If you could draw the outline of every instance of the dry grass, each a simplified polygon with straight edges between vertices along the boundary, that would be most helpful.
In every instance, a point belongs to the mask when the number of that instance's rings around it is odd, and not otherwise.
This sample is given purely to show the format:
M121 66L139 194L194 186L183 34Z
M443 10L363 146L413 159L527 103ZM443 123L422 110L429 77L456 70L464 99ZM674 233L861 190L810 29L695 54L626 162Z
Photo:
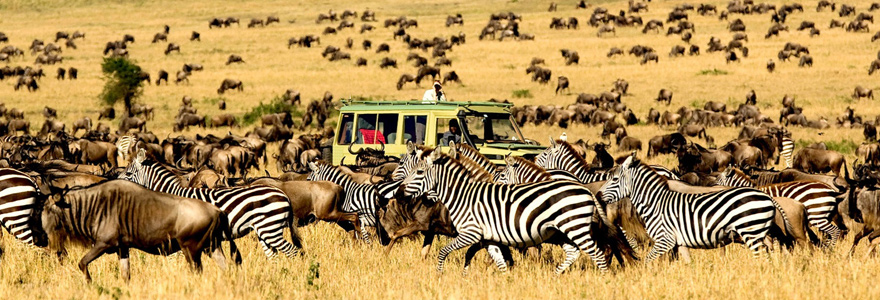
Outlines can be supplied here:
M338 98L362 96L380 99L409 99L421 96L423 89L409 85L399 92L393 86L401 73L416 73L404 60L408 52L401 43L392 41L390 30L382 28L362 35L356 32L362 22L338 35L322 36L321 47L286 49L287 38L318 33L331 23L314 24L318 12L373 9L379 20L402 15L418 19L419 27L407 31L420 39L466 32L469 41L448 54L455 70L465 85L447 84L447 92L453 100L513 99L518 104L571 104L578 92L596 93L610 89L612 80L625 77L631 84L631 95L623 99L640 117L645 116L660 88L672 89L675 94L670 110L683 106L701 106L707 100L722 101L735 108L749 89L756 89L761 109L775 119L784 94L794 94L810 119L825 116L832 120L847 106L857 107L857 113L873 119L880 111L869 99L855 104L848 98L854 86L878 87L865 70L876 54L868 33L846 33L841 29L827 30L829 20L838 16L830 12L815 13L814 1L807 4L806 12L793 14L787 23L794 28L803 20L815 21L823 36L815 38L793 30L779 38L762 39L769 25L769 15L731 16L746 21L751 56L741 63L725 64L721 53L671 59L665 55L673 45L684 44L675 36L641 34L640 29L620 28L616 37L596 38L596 29L584 26L590 12L574 9L572 0L559 4L560 12L546 13L547 1L366 1L355 3L334 0L317 3L306 1L27 1L0 1L0 26L14 45L25 49L34 38L52 40L56 31L86 31L86 40L78 40L79 50L65 50L63 67L80 68L79 81L55 81L55 66L43 66L49 77L42 80L39 93L13 92L13 80L0 81L0 98L9 107L23 108L36 129L43 123L39 112L45 104L58 109L60 118L67 123L87 115L96 120L101 87L100 60L104 43L130 33L138 39L130 48L133 58L153 76L162 68L173 75L185 63L203 63L206 71L193 74L190 85L146 86L142 102L156 107L156 119L147 126L162 137L171 132L171 123L183 95L193 96L200 115L220 114L211 99L217 98L216 89L224 78L241 79L245 91L225 94L229 112L240 116L261 101L266 102L289 88L299 89L306 100L319 98L328 90ZM446 274L436 275L434 259L423 260L417 256L418 242L407 242L386 257L379 247L355 244L340 229L324 224L302 229L308 255L301 258L267 261L251 236L238 242L246 255L243 267L220 272L210 261L203 275L190 273L181 257L164 258L135 254L133 280L128 286L118 279L115 257L104 257L91 266L96 283L86 285L75 264L84 251L77 248L62 267L43 253L24 247L5 234L1 241L6 252L0 263L0 298L164 298L168 297L229 298L654 298L876 298L880 291L874 283L880 269L876 259L860 257L846 259L844 245L829 253L773 254L772 261L754 260L738 245L726 251L696 251L694 264L662 262L648 267L635 267L602 277L584 257L565 276L552 275L554 265L517 257L519 265L507 274L496 274L481 258L466 277L460 274L463 253L453 253ZM477 37L489 14L503 11L522 13L521 31L538 36L534 42L478 41ZM777 72L769 75L763 67L788 40L809 46L815 61L814 67L801 69L793 63L777 63ZM729 41L726 22L690 13L697 29L693 41L704 49L710 35ZM208 30L207 21L214 17L264 18L269 15L281 17L281 23L251 30L245 26ZM636 43L652 46L661 54L660 63L641 66L633 56L605 58L609 47L628 48ZM819 136L816 130L794 128L795 139L863 141L859 130L829 129ZM554 75L554 82L544 86L531 82L524 71L532 57L545 57ZM319 57L324 45L342 46L348 35L356 39L351 61L329 62ZM149 44L164 23L172 26L169 41L181 44L181 54L162 55L166 43ZM551 16L580 18L583 28L571 31L547 29ZM564 131L558 128L526 126L525 135L543 141ZM651 12L642 14L644 20L664 19L674 2L651 2ZM364 38L391 44L391 54L377 54L358 47ZM571 137L597 140L600 129L577 125L566 130ZM631 126L628 133L643 140L667 130L651 126ZM571 79L573 95L553 95L555 80L561 74ZM557 51L562 48L579 51L581 64L567 67ZM709 128L709 133L720 143L735 137L739 129ZM446 14L463 13L466 26L444 28ZM375 65L384 56L398 59L401 69L381 70ZM241 54L247 64L224 66L227 56ZM626 8L626 1L601 1L612 12ZM674 166L673 157L661 156L650 162ZM202 32L202 42L188 42L192 30ZM10 65L30 65L35 57L28 55ZM369 67L354 67L356 57L367 58ZM310 269L318 268L321 277L310 281ZM526 91L533 97L514 99L514 94ZM726 1L708 1L724 8ZM865 9L868 2L862 1L856 7ZM555 262L562 254L554 249Z

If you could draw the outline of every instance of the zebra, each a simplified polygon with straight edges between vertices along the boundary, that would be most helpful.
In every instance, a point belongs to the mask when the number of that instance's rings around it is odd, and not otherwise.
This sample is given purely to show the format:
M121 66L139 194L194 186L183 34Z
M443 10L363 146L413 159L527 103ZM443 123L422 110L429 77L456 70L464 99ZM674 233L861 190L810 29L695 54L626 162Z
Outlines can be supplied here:
M457 160L433 150L403 182L406 195L418 196L429 191L435 191L438 200L448 208L454 225L459 234L451 243L440 250L437 269L442 272L446 257L453 251L478 243L489 245L504 245L522 248L546 243L561 243L567 258L556 269L556 273L563 273L579 256L581 251L587 252L600 271L608 272L606 257L599 249L590 225L597 202L589 190L577 183L569 181L548 181L529 184L511 185L475 182L467 170ZM499 251L489 251L490 255L502 271L506 270L504 258ZM468 251L465 258L465 270L467 270L474 253ZM614 232L614 228L608 228L608 232Z
M311 171L307 178L308 181L329 181L339 185L343 188L345 195L344 201L342 207L343 211L357 213L359 221L358 225L364 242L368 244L371 243L366 227L376 227L376 212L378 208L379 187L369 184L361 184L353 181L349 175L344 173L337 167L321 162L309 162L308 165ZM390 184L382 187L383 192L387 193L391 186Z
M792 156L794 148L794 142L790 136L790 134L786 135L782 135L781 140L781 145L780 156L784 158L785 168L791 168L793 165L792 160Z
M557 172L553 170L563 170L575 175L581 183L587 184L595 182L608 180L611 176L611 172L591 172L589 166L580 154L568 143L564 141L558 141L551 138L552 146L546 149L536 157L535 164L545 169L553 175ZM669 179L676 180L680 180L680 177L664 166L656 165L649 165L661 175ZM558 175L564 177L567 175L563 173Z
M280 189L267 186L259 186L218 189L186 188L181 185L177 176L153 159L147 159L145 149L138 149L136 157L118 177L142 185L152 190L200 200L214 204L228 215L232 236L227 238L232 240L245 236L252 230L256 233L266 255L270 258L275 257L279 251L290 257L299 253L302 246L300 237L295 229L296 221L292 211L289 198ZM290 228L293 245L283 238L283 230L285 226Z
M127 136L122 136L118 138L115 144L117 149L118 158L127 162L130 162L131 158L131 154L134 147L135 147L138 140L134 135L125 135Z
M829 239L824 242L824 247L832 248L840 236L840 229L833 223L837 207L836 197L838 193L823 183L808 181L793 181L789 182L757 186L758 189L773 197L785 197L793 199L801 203L806 207L809 223L828 235ZM719 185L737 187L756 187L755 183L739 170L733 167L729 167L717 177L715 183Z
M397 181L402 181L409 175L411 171L415 169L418 163L422 157L434 151L434 148L430 148L415 144L408 140L406 147L406 152L402 154L398 166L392 174L392 180Z
M648 234L655 243L646 258L646 262L651 262L673 248L678 248L686 262L690 262L688 248L717 248L731 243L738 235L757 258L762 252L767 253L767 249L763 242L768 233L777 209L783 218L786 230L791 230L791 224L785 214L773 198L757 189L741 187L703 194L680 193L670 190L666 179L630 155L601 189L602 199L607 203L614 203L624 198L629 197L638 215L644 220Z
M39 198L39 190L36 184L28 175L14 169L6 168L0 168L0 224L4 228L17 239L27 245L43 247L47 245L47 241L42 233L39 215L34 216L34 212L40 210L37 206L41 204Z

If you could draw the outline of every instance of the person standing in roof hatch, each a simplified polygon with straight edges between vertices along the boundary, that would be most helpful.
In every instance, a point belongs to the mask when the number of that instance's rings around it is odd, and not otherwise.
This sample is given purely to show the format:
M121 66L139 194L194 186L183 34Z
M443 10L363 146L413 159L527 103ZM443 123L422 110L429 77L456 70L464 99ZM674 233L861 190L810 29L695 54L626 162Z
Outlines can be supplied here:
M447 101L447 99L440 83L441 81L435 80L433 85L433 89L430 89L425 92L422 101L424 102L428 102Z

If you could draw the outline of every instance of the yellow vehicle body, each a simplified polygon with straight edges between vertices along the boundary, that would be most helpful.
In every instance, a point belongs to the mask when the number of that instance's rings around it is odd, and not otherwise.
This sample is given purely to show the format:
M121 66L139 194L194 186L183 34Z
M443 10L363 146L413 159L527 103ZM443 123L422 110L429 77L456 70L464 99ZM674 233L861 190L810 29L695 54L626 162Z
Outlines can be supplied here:
M354 164L357 150L364 148L383 148L387 156L399 156L405 153L407 142L446 149L449 141L456 140L471 145L496 164L503 164L503 155L534 157L546 148L524 139L516 123L509 117L511 104L490 102L444 102L400 101L343 101L332 147L332 164ZM457 137L452 128L456 122L460 131Z

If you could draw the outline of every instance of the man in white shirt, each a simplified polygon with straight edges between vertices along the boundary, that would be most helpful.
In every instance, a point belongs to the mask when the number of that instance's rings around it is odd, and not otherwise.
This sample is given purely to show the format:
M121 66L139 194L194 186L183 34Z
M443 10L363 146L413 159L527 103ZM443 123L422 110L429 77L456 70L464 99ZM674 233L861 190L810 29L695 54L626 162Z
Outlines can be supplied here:
M433 85L433 89L429 89L424 93L422 101L424 102L428 102L447 101L447 98L445 96L445 92L442 91L442 87L439 81L435 80Z

